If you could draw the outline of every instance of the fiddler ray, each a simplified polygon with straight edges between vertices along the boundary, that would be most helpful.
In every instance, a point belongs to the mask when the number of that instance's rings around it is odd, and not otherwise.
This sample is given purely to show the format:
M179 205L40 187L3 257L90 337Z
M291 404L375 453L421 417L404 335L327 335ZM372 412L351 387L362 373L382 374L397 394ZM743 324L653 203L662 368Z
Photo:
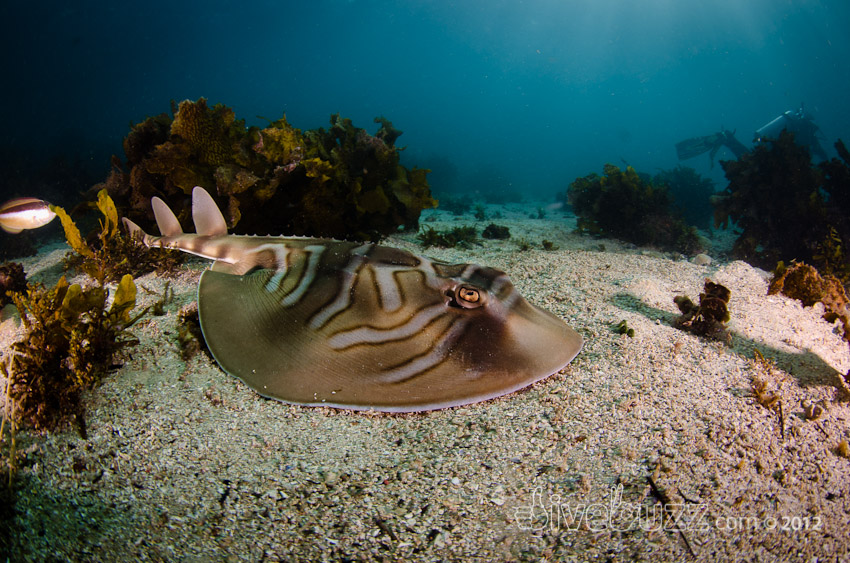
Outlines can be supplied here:
M240 379L263 396L295 404L393 412L425 411L478 402L516 391L563 369L582 348L582 337L557 317L525 301L502 270L471 264L451 264L414 255L404 250L374 244L314 238L228 235L224 218L210 195L200 186L193 190L192 215L197 234L184 234L176 217L162 200L154 196L152 205L161 236L151 236L127 218L122 219L130 233L149 247L174 248L216 261L201 275L197 295L200 323L208 348L224 371Z

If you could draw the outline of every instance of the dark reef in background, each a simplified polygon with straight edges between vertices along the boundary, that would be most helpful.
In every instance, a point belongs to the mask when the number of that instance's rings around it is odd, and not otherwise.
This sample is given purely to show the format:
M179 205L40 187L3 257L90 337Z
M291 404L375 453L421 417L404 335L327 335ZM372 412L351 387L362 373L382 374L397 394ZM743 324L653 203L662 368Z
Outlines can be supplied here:
M807 149L795 143L792 133L783 132L779 138L756 146L753 151L734 161L721 161L730 185L713 199L716 225L725 227L733 220L742 231L732 250L737 257L766 269L772 269L778 262L796 260L814 264L824 275L834 275L846 285L850 279L847 250L850 239L850 155L840 139L835 145L841 160L833 158L814 167Z
M680 165L668 170L662 170L654 176L653 181L654 185L666 185L674 205L688 224L704 230L711 228L713 209L711 198L715 192L714 183L709 179L702 176L693 168Z
M497 239L502 240L509 239L511 235L508 227L491 223L484 229L482 233L482 237L486 239Z
M299 235L355 239L376 239L400 229L417 229L420 210L436 206L426 179L428 169L409 169L399 164L399 150L393 144L401 132L382 116L375 120L382 126L374 137L338 115L331 116L331 128L303 131L290 126L284 117L263 129L246 126L231 109L220 104L210 108L203 97L196 102L187 100L172 108L173 119L164 113L135 125L123 143L129 170L125 170L116 157L110 177L102 185L132 220L147 228L154 222L149 199L158 195L174 210L185 230L190 231L190 192L195 185L206 187L216 200L235 233Z
M84 161L82 155L71 152L76 148L72 143L80 143L85 141L77 139L70 139L67 146L56 148L67 152L51 154L47 148L38 153L25 152L15 146L6 144L0 145L0 196L0 202L17 197L36 197L60 205L73 205L78 201L80 194L84 193L96 182L103 169L103 162L93 165Z
M645 176L641 176L630 166L623 170L612 164L606 164L604 168L605 176L593 174L577 179L571 183L567 191L567 199L578 218L577 227L580 232L621 239L639 245L646 245L693 255L703 248L695 228L687 225L678 211L673 208L668 186L661 184L657 185Z

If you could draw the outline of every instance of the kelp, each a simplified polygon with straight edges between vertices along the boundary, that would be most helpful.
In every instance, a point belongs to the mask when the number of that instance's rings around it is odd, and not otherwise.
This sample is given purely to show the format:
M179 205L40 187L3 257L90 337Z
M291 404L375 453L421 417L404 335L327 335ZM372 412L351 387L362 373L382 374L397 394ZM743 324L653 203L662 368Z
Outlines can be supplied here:
M150 249L140 242L122 232L119 226L118 211L112 199L104 189L98 193L96 207L104 217L100 222L100 229L95 234L94 240L90 243L83 238L78 227L63 208L56 206L50 206L60 219L69 245L76 254L70 254L66 259L66 267L79 269L101 284L119 279L128 274L136 276L155 270L159 272L169 271L182 261L182 256L162 249Z
M108 290L101 286L85 288L77 284L69 285L63 276L52 289L39 284L30 285L26 292L11 294L26 330L26 337L12 345L13 354L8 369L10 381L9 395L15 403L18 419L39 429L52 429L71 420L76 421L81 433L85 434L84 411L81 396L83 390L95 387L111 367L115 353L135 340L126 330L141 316L130 317L136 303L136 287L131 275L124 275L115 290L112 302L108 305Z
M725 325L730 319L728 304L731 294L730 290L724 286L705 278L704 285L704 290L699 297L699 306L686 296L675 296L674 301L682 314L675 322L676 327L698 335L728 342L730 338Z
M736 257L770 270L779 262L797 260L812 264L823 274L836 276L845 285L850 283L850 263L847 251L850 238L850 155L840 139L835 145L839 157L813 166L808 150L794 142L793 134L786 131L777 139L760 144L751 152L734 161L721 161L729 183L726 189L713 198L715 225L726 228L732 221L741 232L734 245L733 252Z
M670 169L663 169L653 177L653 184L659 186L666 186L674 208L679 212L687 224L695 226L701 229L710 229L714 210L710 200L715 191L714 183L708 178L702 176L693 168L680 165Z
M470 246L478 241L476 227L468 226L459 226L443 231L438 231L430 227L426 227L416 236L423 247L438 247L443 248L466 247Z
M693 255L702 249L702 243L694 228L686 224L677 210L673 208L668 189L665 185L656 185L648 178L639 174L630 166L623 170L613 164L605 164L603 176L593 174L578 178L571 183L567 191L567 200L577 216L577 230L581 233L616 238L639 245L647 245L669 250L673 250Z
M231 230L238 234L285 234L373 240L401 229L417 229L421 210L436 206L426 179L428 170L402 167L396 141L401 132L384 117L375 118L380 127L374 137L337 114L331 116L329 128L301 131L288 123L285 116L263 128L249 127L226 106L219 104L209 107L203 98L196 101L185 100L172 109L174 118L161 114L133 127L124 144L128 171L118 161L103 186L126 209L128 217L145 228L153 225L149 199L156 194L174 210L185 230L191 227L189 200L192 188L198 184L208 189L223 212Z

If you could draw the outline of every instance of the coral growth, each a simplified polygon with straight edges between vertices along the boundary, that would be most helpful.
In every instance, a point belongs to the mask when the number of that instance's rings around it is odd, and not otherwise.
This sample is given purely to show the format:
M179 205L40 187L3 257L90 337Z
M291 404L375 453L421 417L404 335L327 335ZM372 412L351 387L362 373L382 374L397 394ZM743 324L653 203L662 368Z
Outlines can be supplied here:
M423 247L432 247L453 248L458 246L463 247L468 247L477 242L477 233L475 228L470 226L459 226L446 231L437 231L427 226L417 237Z
M649 179L642 177L630 166L624 170L607 163L604 168L605 176L593 174L575 180L568 188L567 198L578 218L578 232L617 238L641 245L649 245L694 255L702 249L701 241L694 228L688 226L671 205L671 200L666 186L653 184Z
M111 305L107 306L108 291L103 287L83 288L77 284L69 285L63 276L51 290L39 285L32 286L24 293L11 294L27 332L26 338L12 345L14 353L8 371L10 382L9 395L16 405L16 416L38 428L50 429L75 419L81 432L85 433L81 392L97 385L112 364L114 354L133 340L125 331L139 317L131 318L130 314L136 303L136 288L131 276L125 275L117 286Z
M850 240L850 157L840 139L835 145L841 159L833 159L813 167L808 150L795 143L792 133L783 132L778 139L761 144L738 160L721 162L730 183L725 190L713 198L716 225L726 227L732 220L742 232L736 241L733 250L736 256L762 267L771 268L779 261L800 260L814 264L823 273L836 275L845 285L850 279L847 249Z
M189 196L194 185L208 187L235 233L265 233L365 239L375 239L403 228L416 229L421 210L435 206L426 177L428 170L401 166L395 142L401 132L382 116L375 120L381 126L374 137L338 115L331 116L330 128L303 131L291 126L284 117L263 128L244 126L231 109L219 104L210 108L203 97L197 101L184 100L174 112L173 121L163 114L134 126L124 143L129 172L116 165L103 186L128 209L128 216L140 225L151 226L150 198L156 194L174 209L185 230L190 226Z
M129 236L122 233L118 225L118 212L114 203L105 190L100 190L96 205L103 216L99 228L90 244L84 240L78 228L65 210L56 206L50 206L61 221L68 243L77 254L70 254L66 259L66 267L79 269L102 284L109 281L117 281L127 274L138 276L144 273L155 270L159 272L169 271L183 260L183 255L156 248L152 249Z
M698 335L728 341L728 335L725 324L730 318L728 310L728 303L731 293L729 289L724 286L705 279L704 289L699 298L699 305L694 304L688 296L676 296L674 301L682 314L675 322L676 327Z

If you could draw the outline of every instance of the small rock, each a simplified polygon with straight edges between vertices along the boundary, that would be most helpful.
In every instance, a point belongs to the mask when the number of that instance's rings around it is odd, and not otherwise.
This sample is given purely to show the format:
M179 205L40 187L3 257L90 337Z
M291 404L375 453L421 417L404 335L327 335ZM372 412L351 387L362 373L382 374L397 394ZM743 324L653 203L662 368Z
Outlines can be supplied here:
M334 486L339 480L339 476L336 472L332 471L328 471L324 473L324 481L326 485L330 486Z
M692 258L692 263L699 266L706 266L711 264L711 257L703 253L697 255Z
M803 400L801 403L801 407L803 408L806 418L810 420L816 420L822 416L825 410L825 406L826 406L824 401L820 401L816 403L813 403L807 400Z

